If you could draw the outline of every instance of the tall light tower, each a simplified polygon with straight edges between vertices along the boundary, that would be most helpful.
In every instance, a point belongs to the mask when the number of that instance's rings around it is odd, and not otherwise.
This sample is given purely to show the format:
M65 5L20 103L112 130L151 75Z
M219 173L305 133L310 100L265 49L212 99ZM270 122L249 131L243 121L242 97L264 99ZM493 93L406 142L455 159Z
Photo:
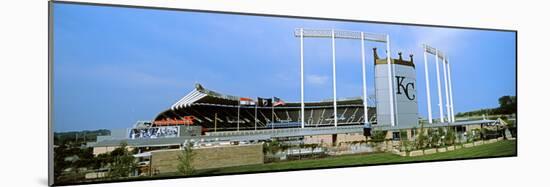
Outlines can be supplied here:
M336 30L332 29L313 29L297 28L294 33L295 37L300 37L301 76L301 115L302 113L301 127L304 128L305 124L305 119L304 115L305 111L304 96L304 73L303 42L303 37L318 38L331 38L332 44L332 55L333 77L333 96L334 124L336 128L338 124L337 106L336 73L335 41L335 39L345 39L360 40L361 42L362 71L363 91L364 121L366 126L370 126L368 119L367 89L366 82L366 70L364 48L364 41L386 43L388 59L388 65L391 65L390 52L389 35L383 34L376 34L359 31ZM395 126L394 109L394 99L392 94L390 94L391 125ZM388 68L388 79L389 93L393 93L393 81L391 72L391 68Z
M453 101L453 97L452 86L451 76L450 65L448 57L447 58L445 62L446 62L447 71L448 75L449 86L450 104L451 122L455 122L455 117Z
M440 55L438 50L437 49L435 54L436 68L437 83L438 95L438 102L440 118L440 122L443 123L444 121L443 106L442 102L440 77L439 62L439 57Z
M432 124L433 122L432 117L431 104L430 85L428 70L427 55L427 51L429 50L427 45L423 45L424 51L423 50L424 62L425 78L426 84L427 102L428 116L428 120L429 124Z
M444 58L443 56L442 61L444 76L445 86L446 104L447 118L447 122L451 122L451 113L449 99L449 91L448 78L446 64L447 64L445 56Z
M430 89L428 71L427 54L431 54L435 56L436 69L436 73L438 86L438 93L440 120L441 124L445 122L441 92L440 77L439 68L440 70L439 63L439 59L441 59L442 63L444 78L445 94L446 102L447 122L454 122L454 114L453 99L451 78L450 67L449 63L448 58L444 53L437 49L428 45L424 44L423 47L424 51L425 73L426 82L427 86L426 88L427 92L428 114L428 122L432 124L432 115L431 106Z

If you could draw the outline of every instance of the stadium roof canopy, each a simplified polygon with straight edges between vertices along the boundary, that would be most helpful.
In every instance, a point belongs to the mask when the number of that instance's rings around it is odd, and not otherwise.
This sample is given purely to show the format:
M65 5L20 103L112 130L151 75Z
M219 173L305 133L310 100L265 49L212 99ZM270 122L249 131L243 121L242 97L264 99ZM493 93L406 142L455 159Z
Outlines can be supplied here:
M219 93L205 88L200 84L197 83L194 90L193 90L175 103L170 107L171 110L175 110L185 108L194 105L206 105L211 104L216 105L228 105L237 106L243 97L228 95ZM362 97L355 97L353 98L344 98L338 100L338 105L362 104ZM332 106L332 100L324 100L317 102L310 102L306 103L306 106L314 107L315 106ZM300 107L300 102L292 102L287 104L286 102L284 106L277 106L277 108L291 108ZM241 107L245 108L248 106L241 105ZM260 105L258 108L262 108ZM271 106L268 107L271 108Z

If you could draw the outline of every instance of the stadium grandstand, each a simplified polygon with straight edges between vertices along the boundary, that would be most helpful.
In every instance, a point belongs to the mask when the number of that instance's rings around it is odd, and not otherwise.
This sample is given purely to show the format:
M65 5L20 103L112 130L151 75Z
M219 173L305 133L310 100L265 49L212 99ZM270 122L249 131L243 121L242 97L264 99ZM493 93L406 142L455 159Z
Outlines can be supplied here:
M363 138L371 132L365 125L363 101L361 97L337 99L337 125L334 124L334 108L332 100L305 103L305 126L301 129L301 103L287 102L278 97L254 99L223 94L205 88L200 84L196 84L194 89L151 120L137 121L133 127L126 129L112 129L109 136L98 136L97 142L89 142L88 146L97 148L118 146L121 142L125 142L132 147L178 146L187 141L216 142L253 142L292 137L315 137L319 135L352 134ZM376 108L368 107L369 124L376 124Z
M222 94L205 88L201 84L196 84L194 89L169 108L156 116L151 124L153 127L160 126L166 126L189 125L202 127L202 132L230 131L272 129L285 128L293 128L300 127L301 123L300 114L300 103L286 103L279 98L275 97L271 98L258 98L255 100L248 98ZM332 100L325 100L325 101L305 103L305 107L306 127L317 127L334 126L334 119L333 104ZM364 111L362 98L348 98L337 101L338 126L355 125L360 125L364 123ZM375 108L369 108L370 123L375 122Z

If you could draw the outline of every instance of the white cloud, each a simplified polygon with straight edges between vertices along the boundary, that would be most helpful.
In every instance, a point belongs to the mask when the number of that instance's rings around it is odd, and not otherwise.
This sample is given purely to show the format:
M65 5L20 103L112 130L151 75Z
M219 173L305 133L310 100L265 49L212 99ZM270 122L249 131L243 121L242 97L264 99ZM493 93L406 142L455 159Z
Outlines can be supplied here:
M105 83L116 84L122 86L142 86L146 87L163 85L164 86L180 85L183 84L179 81L171 79L167 77L142 70L129 68L125 68L120 66L108 66L102 65L91 67L76 66L72 65L70 66L59 67L60 72L65 76L72 77L76 80L80 80L74 77L78 77L82 79L93 80L99 83Z
M328 80L328 76L324 76L311 74L310 75L306 75L306 79L307 83L317 85L322 85L326 84Z
M423 44L427 44L437 48L448 53L457 52L461 51L465 46L461 46L467 39L467 30L450 28L431 28L427 29L422 29L418 30L415 34L415 42L417 47L420 48Z

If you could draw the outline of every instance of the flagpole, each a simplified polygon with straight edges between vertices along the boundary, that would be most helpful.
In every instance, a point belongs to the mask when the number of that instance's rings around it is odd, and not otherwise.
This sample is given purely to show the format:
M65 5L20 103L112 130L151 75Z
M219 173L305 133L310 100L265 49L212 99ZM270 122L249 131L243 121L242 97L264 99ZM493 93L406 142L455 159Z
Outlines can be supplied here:
M258 120L258 103L254 103L254 130L258 130L257 126Z
M274 128L274 111L273 100L273 96L271 101L272 107L272 116L271 114L272 121L271 119L272 127L272 131Z
M215 114L214 127L214 132L217 132L217 118L218 120L217 115L217 111Z
M239 100L238 109L237 124L237 131L239 131L240 121L240 102Z

